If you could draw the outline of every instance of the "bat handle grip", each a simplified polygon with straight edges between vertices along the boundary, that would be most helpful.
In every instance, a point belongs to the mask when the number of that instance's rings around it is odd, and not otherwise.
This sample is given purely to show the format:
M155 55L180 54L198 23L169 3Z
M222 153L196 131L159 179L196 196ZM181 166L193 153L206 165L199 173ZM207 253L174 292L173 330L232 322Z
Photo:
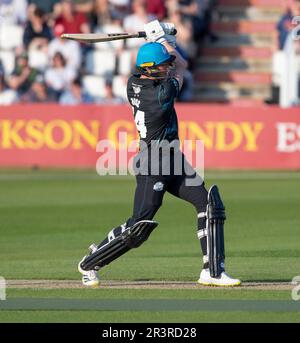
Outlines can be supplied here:
M139 31L138 34L138 38L146 38L146 32L142 31ZM177 34L177 30L175 28L171 33L171 35L176 35Z

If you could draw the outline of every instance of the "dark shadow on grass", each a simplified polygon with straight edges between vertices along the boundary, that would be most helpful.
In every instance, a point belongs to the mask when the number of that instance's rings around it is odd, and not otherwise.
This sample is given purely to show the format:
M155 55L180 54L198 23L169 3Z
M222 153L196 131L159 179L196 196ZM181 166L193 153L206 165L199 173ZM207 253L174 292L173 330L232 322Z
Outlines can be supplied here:
M291 279L288 279L282 278L280 279L243 279L242 282L257 283L270 283L274 282L272 283L286 282L291 283L292 286Z

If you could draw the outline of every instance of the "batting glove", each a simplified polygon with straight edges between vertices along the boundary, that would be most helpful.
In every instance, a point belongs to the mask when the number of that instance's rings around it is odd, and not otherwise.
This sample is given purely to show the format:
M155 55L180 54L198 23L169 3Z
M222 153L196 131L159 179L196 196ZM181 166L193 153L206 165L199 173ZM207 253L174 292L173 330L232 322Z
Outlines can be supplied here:
M175 24L173 23L160 23L160 24L162 27L164 31L167 35L171 35L173 34L174 36L175 28Z
M144 30L146 33L146 39L149 41L153 42L157 42L162 43L166 41L165 32L158 20L154 20L144 25Z

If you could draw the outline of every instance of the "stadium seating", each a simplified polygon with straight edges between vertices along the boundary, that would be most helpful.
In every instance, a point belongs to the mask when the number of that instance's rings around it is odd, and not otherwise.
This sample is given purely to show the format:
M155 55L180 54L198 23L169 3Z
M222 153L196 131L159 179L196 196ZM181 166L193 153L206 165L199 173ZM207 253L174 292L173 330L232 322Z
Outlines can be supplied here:
M220 39L216 42L206 42L201 52L201 56L198 60L196 75L195 100L202 102L228 102L252 104L263 103L270 95L272 76L272 56L276 38L276 23L283 12L282 0L219 0L215 8L215 14L212 25L212 30Z
M41 71L45 71L45 70L48 65L48 57L46 53L42 51L34 49L30 49L28 53L29 57L29 65L32 67Z
M272 60L276 39L276 23L284 11L282 0L219 0L213 9L212 31L219 38L215 40L206 39L201 45L199 56L194 63L195 67L193 71L194 83L194 92L193 101L201 102L226 103L243 103L252 104L263 103L265 99L270 98L271 84L278 85L282 74L282 63L279 55ZM81 70L84 77L84 86L91 95L98 96L104 89L104 80L108 77L113 79L113 88L116 94L126 99L124 80L132 71L133 62L136 51L136 44L143 41L131 39L126 41L120 40L95 44L84 50L83 56L84 64ZM22 46L23 27L7 23L1 26L0 43L0 57L6 74L10 75L14 68L15 58L15 49ZM49 63L45 54L40 51L29 51L29 65L43 72ZM107 24L97 28L95 32L102 33L119 33L125 31L122 26L115 24ZM129 47L135 45L135 49Z
M5 74L9 75L13 72L14 68L15 62L14 52L11 50L6 51L0 50L0 60L2 63L4 68Z
M125 50L121 52L118 58L118 74L120 75L127 76L131 73L132 55L132 51L130 50Z
M114 51L108 50L92 50L94 51L90 51L87 55L86 62L86 69L87 73L102 76L106 76L113 75L115 71L116 65L116 55Z
M3 50L11 50L22 45L23 32L23 28L20 26L10 24L6 24L6 25L2 24L1 26L0 43L0 49Z
M111 50L115 51L122 48L124 45L124 41L122 40L115 40L117 41L104 42L96 44L95 45L95 49L102 50ZM120 33L124 31L122 27L117 25L110 25L106 24L108 25L103 25L100 30L99 28L96 32L97 33Z
M118 75L113 78L113 82L112 86L113 88L113 92L115 96L118 96L125 100L127 100L126 85L127 87L127 78L121 75Z
M83 77L83 89L93 97L96 98L100 98L105 96L105 78L104 78L100 76L91 75L87 75Z
M11 74L14 69L15 63L15 56L14 49L22 45L23 28L19 26L11 24L5 24L1 23L0 40L0 60L3 64L4 70L7 75Z

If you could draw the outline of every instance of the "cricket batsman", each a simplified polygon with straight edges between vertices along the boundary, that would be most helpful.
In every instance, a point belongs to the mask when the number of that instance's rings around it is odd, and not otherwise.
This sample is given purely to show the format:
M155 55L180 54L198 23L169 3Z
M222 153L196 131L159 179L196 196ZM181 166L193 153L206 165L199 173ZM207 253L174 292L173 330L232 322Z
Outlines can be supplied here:
M183 83L183 77L187 64L176 49L176 37L170 34L175 28L173 23L160 23L156 20L143 25L148 42L141 46L138 52L136 61L137 73L129 77L127 85L127 92L128 100L133 109L135 123L140 137L140 144L139 151L135 158L135 166L136 186L132 216L123 224L112 229L107 236L99 245L93 244L89 247L90 253L82 258L77 268L82 275L82 285L94 287L99 284L98 271L131 249L138 247L144 243L159 223L152 220L161 205L165 192L169 193L192 204L195 208L197 213L197 234L203 254L203 266L198 280L199 284L210 286L237 286L241 284L240 280L232 278L225 273L224 227L225 209L218 188L214 185L207 191L201 178L187 161L179 148L178 125L177 116L174 106L174 102L179 93Z

